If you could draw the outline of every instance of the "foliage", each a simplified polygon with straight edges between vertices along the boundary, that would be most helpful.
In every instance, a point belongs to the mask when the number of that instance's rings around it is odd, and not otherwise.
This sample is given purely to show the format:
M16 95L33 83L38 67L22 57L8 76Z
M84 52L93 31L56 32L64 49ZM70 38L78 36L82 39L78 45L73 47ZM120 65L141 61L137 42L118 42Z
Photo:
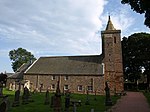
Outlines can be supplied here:
M0 83L2 84L6 84L7 79L7 75L2 73L0 75Z
M12 60L12 67L14 71L14 72L23 64L28 62L32 62L36 60L36 59L33 54L32 55L30 51L29 53L26 49L20 48L19 47L16 51L15 49L10 51L9 54L10 60Z
M143 90L143 93L147 100L150 106L150 93L148 92L144 92Z
M124 4L129 4L131 6L131 10L132 9L138 13L142 14L143 12L145 15L145 20L144 24L148 27L150 28L150 0L123 0L120 2Z
M123 60L123 65L125 78L130 80L131 81L135 81L139 79L141 74L144 72L141 70L145 70L144 73L146 76L147 74L147 82L149 85L149 81L150 65L150 45L149 47L150 39L150 34L144 33L137 33L133 34L127 38L125 37L123 38L122 43Z
M51 105L44 105L45 93L34 93L36 94L32 94L32 99L33 97L34 102L28 103L30 104L22 105L20 101L20 106L16 107L10 107L8 111L9 112L35 112L33 111L38 112L53 112L53 109L49 106ZM85 105L86 97L86 95L84 94L71 94L71 98L73 99L77 99L82 101L82 105L81 106L77 106L77 112L89 112L90 110L90 109L94 108L96 112L102 112L107 111L105 110L111 107L106 107L104 104L105 100L105 96L99 95L96 96L96 99L98 100L94 100L95 98L95 96L93 95L89 95L89 99L90 105ZM10 105L11 105L14 99L14 93L15 95L14 91L9 91L5 89L4 88L4 92L5 96L6 94L10 97L8 97L10 101ZM119 96L112 96L112 100L115 105L116 101L121 97ZM62 101L62 108L64 111L65 97L65 96L63 96L61 97ZM74 111L73 110L73 106L70 107L70 112ZM51 93L50 92L50 97L55 94ZM22 97L22 92L21 95Z

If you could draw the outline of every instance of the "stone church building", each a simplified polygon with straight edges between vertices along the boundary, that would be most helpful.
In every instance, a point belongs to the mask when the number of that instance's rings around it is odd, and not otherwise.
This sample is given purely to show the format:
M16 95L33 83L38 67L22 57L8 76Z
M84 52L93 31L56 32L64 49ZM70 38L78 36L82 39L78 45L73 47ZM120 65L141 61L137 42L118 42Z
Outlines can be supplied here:
M120 34L122 30L116 30L113 25L109 15L109 19L105 30L101 31L102 45L102 53L101 55L79 56L67 56L45 57L41 57L30 66L24 73L23 79L29 82L28 84L29 84L30 89L40 89L45 90L49 87L50 91L56 91L56 86L58 79L60 82L60 88L61 92L64 92L68 90L73 93L79 93L83 94L87 92L88 89L89 93L104 94L105 84L106 80L107 81L111 91L111 93L119 92L123 91L123 76L122 59L121 38Z

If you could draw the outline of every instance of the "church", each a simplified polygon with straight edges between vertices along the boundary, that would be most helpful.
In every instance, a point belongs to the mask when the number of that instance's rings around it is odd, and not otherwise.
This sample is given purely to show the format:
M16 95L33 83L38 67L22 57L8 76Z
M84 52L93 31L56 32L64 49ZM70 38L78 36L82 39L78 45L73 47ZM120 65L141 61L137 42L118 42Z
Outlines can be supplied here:
M105 84L106 80L107 81L110 88L111 93L119 93L123 91L123 74L122 59L121 38L121 30L119 30L115 29L109 16L108 22L105 30L101 31L102 47L102 54L98 55L75 56L59 56L45 57L41 57L37 60L30 66L28 68L24 73L23 78L25 80L28 82L28 87L33 90L34 89L38 89L36 90L42 89L44 92L47 88L48 89L53 92L55 92L57 83L57 81L59 81L60 87L61 92L70 91L71 93L75 93L84 94L88 91L92 94L104 94Z

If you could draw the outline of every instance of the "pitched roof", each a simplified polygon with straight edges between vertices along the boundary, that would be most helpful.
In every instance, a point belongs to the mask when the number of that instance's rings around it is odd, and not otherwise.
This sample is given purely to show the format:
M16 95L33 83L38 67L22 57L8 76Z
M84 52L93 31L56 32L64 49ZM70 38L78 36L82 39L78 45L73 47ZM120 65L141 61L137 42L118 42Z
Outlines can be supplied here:
M12 75L7 78L14 79L22 79L25 71L31 64L29 63L23 63L25 64L21 65L21 67Z
M65 75L69 74L68 75L86 75L94 74L99 75L103 75L103 66L102 61L103 57L99 55L95 55L91 56L67 56L49 57L42 57L37 60L33 65L29 67L25 74L52 74Z

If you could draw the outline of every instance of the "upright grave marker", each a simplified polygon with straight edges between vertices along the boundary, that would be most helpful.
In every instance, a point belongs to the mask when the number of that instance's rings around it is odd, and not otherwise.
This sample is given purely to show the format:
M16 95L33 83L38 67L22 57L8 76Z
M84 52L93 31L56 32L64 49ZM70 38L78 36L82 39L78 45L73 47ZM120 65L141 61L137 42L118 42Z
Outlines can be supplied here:
M14 101L12 105L14 107L19 106L20 102L20 90L17 90L15 93Z
M112 102L110 96L110 87L109 89L108 84L109 83L105 82L105 87L106 85L105 90L106 96L105 101L105 105L108 106L112 106Z
M70 100L70 93L68 92L66 93L65 102L65 108L66 112L69 112Z
M50 103L49 90L47 89L45 96L45 100L44 104L47 105Z
M59 82L58 80L56 92L54 98L54 112L61 112L61 94L59 86Z

